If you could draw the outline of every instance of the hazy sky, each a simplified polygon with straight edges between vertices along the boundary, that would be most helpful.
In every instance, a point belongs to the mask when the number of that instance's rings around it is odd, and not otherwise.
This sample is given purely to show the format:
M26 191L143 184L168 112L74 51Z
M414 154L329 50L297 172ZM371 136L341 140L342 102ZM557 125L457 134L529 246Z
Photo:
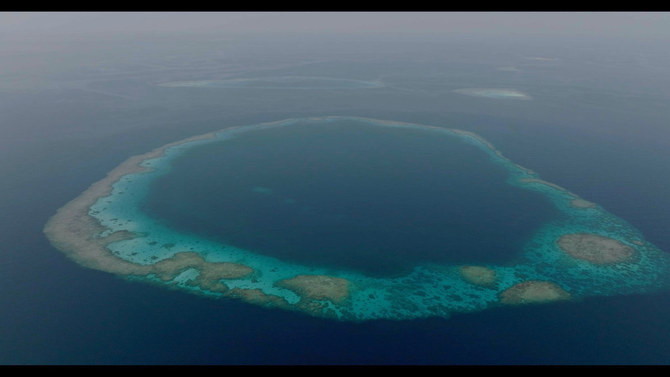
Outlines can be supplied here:
M260 12L119 12L90 13L86 12L0 12L0 36L27 34L90 33L197 32L219 31L226 32L375 32L402 31L411 32L498 33L552 35L594 35L664 37L670 36L670 13L664 12L653 13L633 12L491 12Z

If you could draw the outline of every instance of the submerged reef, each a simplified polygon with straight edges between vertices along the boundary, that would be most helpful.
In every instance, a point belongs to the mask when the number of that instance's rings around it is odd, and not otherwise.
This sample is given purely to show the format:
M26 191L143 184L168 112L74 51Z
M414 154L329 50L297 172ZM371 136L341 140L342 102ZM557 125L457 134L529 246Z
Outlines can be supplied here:
M637 253L634 249L614 239L594 234L567 234L559 237L558 244L561 249L573 257L593 263L602 265L623 262L631 259Z
M292 290L300 294L303 299L316 300L329 300L334 303L342 303L345 299L349 297L349 287L350 283L345 279L322 275L299 275L295 277L277 282L276 285L282 287Z
M349 298L349 291L351 284L348 280L341 278L323 275L299 275L292 278L280 281L275 284L276 286L288 289L297 293L300 297L300 301L296 304L296 308L312 314L327 313L326 315L332 316L337 315L329 307L331 303L340 306Z
M578 208L592 208L596 206L596 204L585 200L580 198L577 198L571 201L571 205Z
M358 321L383 318L400 320L436 316L448 318L452 313L478 311L499 305L537 304L596 296L638 293L667 288L670 282L668 256L646 241L634 227L603 209L558 185L542 180L538 174L509 160L489 142L471 132L435 126L355 117L332 116L292 119L246 126L232 127L167 144L145 154L129 158L56 212L45 226L44 233L52 244L81 266L111 273L127 279L141 280L215 298L223 297L242 300L251 304L296 311L311 315L339 320ZM291 263L173 229L139 210L143 197L148 194L148 186L160 176L169 173L172 162L186 151L208 143L223 142L243 133L299 124L317 127L339 121L358 122L365 125L424 130L465 143L487 155L492 163L501 165L508 174L506 184L540 193L560 211L560 217L538 227L513 260L503 265L421 265L404 275L384 278L367 276L358 272ZM272 195L270 190L258 185L253 191L259 194Z
M496 281L496 275L495 270L486 267L476 266L464 266L460 268L460 272L464 279L469 282L476 285L483 286L492 286Z
M546 281L527 281L517 284L507 289L500 294L500 302L504 304L516 305L519 304L535 304L570 299L571 295L555 283Z

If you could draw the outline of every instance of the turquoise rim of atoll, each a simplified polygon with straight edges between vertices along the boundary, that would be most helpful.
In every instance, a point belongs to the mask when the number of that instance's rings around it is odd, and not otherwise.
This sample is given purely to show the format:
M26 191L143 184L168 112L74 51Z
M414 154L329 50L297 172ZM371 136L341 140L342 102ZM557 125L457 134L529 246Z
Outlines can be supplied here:
M589 297L650 292L668 285L668 262L666 254L644 239L643 235L627 222L562 187L542 180L538 174L511 161L484 139L471 132L434 126L357 117L325 116L293 119L230 128L172 143L128 161L60 210L45 227L45 232L54 245L80 264L126 277L182 289L205 296L237 298L255 304L299 311L319 317L356 321L378 319L403 320L430 317L448 317L453 313L473 312L502 305L574 300ZM138 209L153 180L169 172L171 162L187 150L210 143L224 141L243 133L307 123L317 126L341 120L354 121L382 127L418 128L458 138L476 147L509 172L508 184L545 195L562 212L560 218L543 225L524 246L519 258L513 264L476 266L452 265L420 265L404 277L374 278L357 272L294 264L171 229ZM571 234L595 235L616 241L635 255L615 263L599 264L571 256L557 245L558 238ZM202 257L205 264L215 266L247 266L251 272L241 276L217 275L204 284L205 274L202 262L183 262L165 274L169 261L179 253L195 253Z

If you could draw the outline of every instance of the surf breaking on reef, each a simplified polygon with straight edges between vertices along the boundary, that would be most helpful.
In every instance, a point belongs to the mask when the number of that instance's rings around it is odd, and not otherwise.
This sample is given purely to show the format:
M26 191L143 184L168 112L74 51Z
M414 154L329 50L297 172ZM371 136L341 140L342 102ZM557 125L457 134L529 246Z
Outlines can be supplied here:
M451 313L477 311L500 305L530 304L577 299L592 296L638 293L666 287L670 281L667 257L630 225L600 207L557 185L540 179L537 173L513 163L487 141L471 132L434 126L357 117L327 116L323 117L297 118L246 126L232 127L170 143L142 155L131 157L60 209L46 224L44 232L52 244L80 265L125 277L171 286L212 297L229 297L260 305L300 311L311 315L339 320L408 319L435 316L448 317ZM294 264L171 229L139 211L138 205L152 180L169 172L171 162L186 150L209 143L224 141L242 133L306 123L316 126L341 120L354 121L381 127L418 128L457 138L476 147L509 172L507 183L521 189L533 190L545 194L564 216L541 226L532 239L524 245L520 258L512 265L465 266L461 265L420 265L404 276L389 278L375 278L355 272Z

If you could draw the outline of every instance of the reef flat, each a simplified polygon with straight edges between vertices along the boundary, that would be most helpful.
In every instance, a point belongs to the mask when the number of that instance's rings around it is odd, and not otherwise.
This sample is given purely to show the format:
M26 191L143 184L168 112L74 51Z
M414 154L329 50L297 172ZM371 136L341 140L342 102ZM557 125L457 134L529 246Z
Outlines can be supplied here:
M521 304L536 304L570 299L571 295L555 283L546 281L527 281L517 284L503 291L500 296L500 302L504 304L516 305Z
M293 278L276 282L277 285L290 289L297 292L303 297L313 300L329 300L335 303L340 303L349 297L349 282L345 279L321 275L300 275Z
M478 266L463 266L460 270L461 274L465 280L473 284L480 286L492 286L496 281L496 275L495 270L486 267Z
M575 258L583 260L599 265L618 263L626 261L633 257L636 252L633 248L622 243L614 239L594 234L567 234L559 237L558 244L561 249Z
M512 305L562 301L594 296L637 293L668 288L670 268L666 254L647 242L638 230L594 203L588 202L561 186L542 180L538 174L509 160L490 143L474 133L436 126L354 117L328 116L292 119L246 126L231 127L171 143L139 156L131 157L60 209L45 225L44 233L53 245L82 266L115 274L122 277L174 287L205 296L238 299L253 304L295 311L331 319L357 321L384 318L400 320L435 316L448 317L453 313L478 311L499 305ZM538 227L513 260L503 265L418 265L405 275L379 278L349 270L293 263L180 231L149 217L138 209L152 182L162 175L170 173L171 164L188 150L211 143L227 141L241 134L300 124L316 127L341 121L358 122L366 125L422 130L463 142L488 156L491 162L504 168L508 175L506 183L521 190L530 190L544 195L558 210L561 216ZM262 197L272 196L272 190L258 185L253 192Z

